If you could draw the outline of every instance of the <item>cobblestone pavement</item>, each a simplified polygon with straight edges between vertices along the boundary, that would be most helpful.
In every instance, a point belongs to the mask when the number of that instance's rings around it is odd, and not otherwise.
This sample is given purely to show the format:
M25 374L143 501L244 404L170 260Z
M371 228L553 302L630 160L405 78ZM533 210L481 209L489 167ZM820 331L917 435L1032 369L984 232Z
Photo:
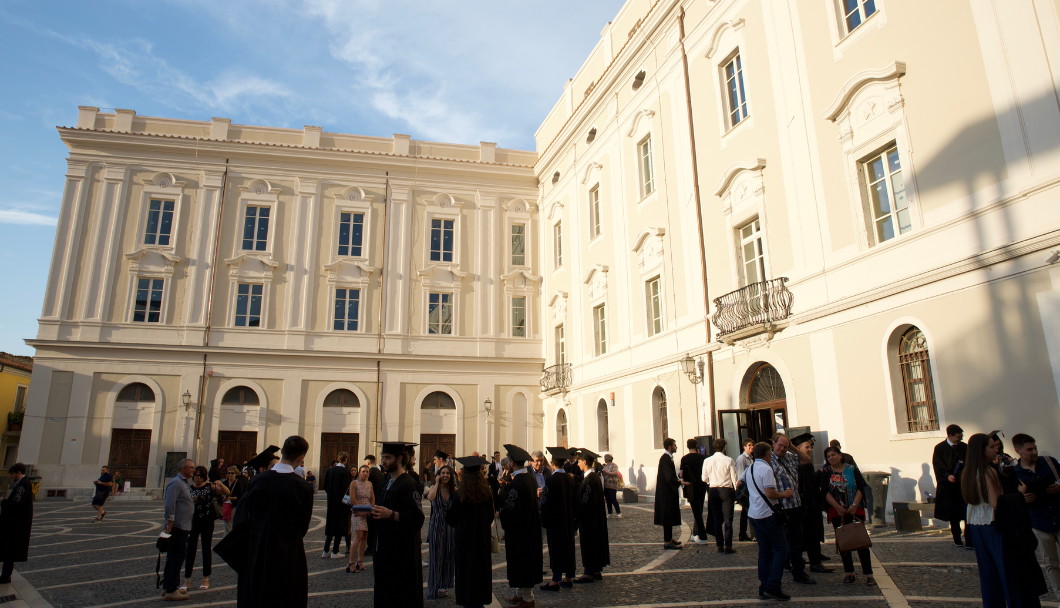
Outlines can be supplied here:
M34 588L44 602L68 608L150 605L161 601L155 588L156 540L161 524L161 502L114 502L104 523L92 523L95 513L87 503L37 502L29 562L18 564L16 586L0 585L0 596L15 594L31 601ZM757 603L757 545L735 542L736 555L718 554L715 546L686 543L681 551L663 551L660 528L653 526L651 505L624 505L623 518L608 520L612 561L602 581L557 593L537 591L537 605L546 607L645 606L733 606ZM841 606L851 608L981 606L974 552L954 547L947 533L896 534L891 527L872 529L874 566L878 587L867 587L855 557L858 582L843 585L842 565L830 544L824 547L835 573L814 575L818 585L794 584L786 573L783 587L800 606ZM371 606L373 602L371 559L366 560L369 572L353 575L344 573L345 559L322 559L324 502L319 499L306 543L309 572L309 605L314 608ZM210 590L200 592L202 553L190 583L191 599L186 605L222 606L235 604L235 574L215 555ZM496 605L503 606L508 595L504 543L499 554L493 556ZM426 601L430 608L455 606L451 599ZM681 528L679 537L686 542L691 532L687 523ZM692 520L687 508L683 512L686 523ZM215 540L219 540L222 527L218 524ZM1044 605L1057 606L1056 601L1044 601ZM45 605L39 600L27 605Z

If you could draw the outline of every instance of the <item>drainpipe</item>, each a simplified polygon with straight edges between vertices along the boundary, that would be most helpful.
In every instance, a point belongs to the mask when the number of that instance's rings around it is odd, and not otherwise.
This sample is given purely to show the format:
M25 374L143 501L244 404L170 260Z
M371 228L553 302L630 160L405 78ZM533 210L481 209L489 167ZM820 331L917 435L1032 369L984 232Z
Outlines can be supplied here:
M389 205L389 173L387 170L384 195L383 228L381 267L381 283L380 302L378 318L377 354L382 355L384 343L383 328L386 293L387 249L387 236L389 231L387 221L387 209ZM376 443L381 440L381 358L377 358L376 366L377 370L376 418L377 422L374 435Z
M691 98L688 62L685 46L685 34L684 23L685 11L682 5L679 16L680 40L688 120L692 162L693 186L696 208L701 268L701 276L704 299L704 307L706 335L706 341L709 346L711 340L711 326L709 313L710 307L702 209L698 171L697 149L693 119L693 110ZM709 400L711 436L716 437L716 412L713 361L713 351L707 351L707 369L706 378Z

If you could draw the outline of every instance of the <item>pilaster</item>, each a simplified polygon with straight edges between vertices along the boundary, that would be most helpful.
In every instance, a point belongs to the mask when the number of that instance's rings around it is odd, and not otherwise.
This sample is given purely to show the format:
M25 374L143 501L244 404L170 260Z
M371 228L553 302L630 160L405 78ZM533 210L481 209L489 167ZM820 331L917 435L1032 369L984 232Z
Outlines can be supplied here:
M411 184L391 182L387 198L386 221L385 227L387 240L383 263L386 280L384 297L385 303L384 332L390 334L403 334L409 331L408 311L410 278L414 273L411 261L412 244L415 240L411 232L415 227L412 215ZM387 347L388 352L399 346L396 341Z
M82 324L79 339L83 341L98 341L102 322L106 320L109 306L112 301L113 284L117 265L120 259L120 245L121 227L125 218L127 191L127 173L125 165L117 166L107 166L102 169L103 184L100 190L97 206L99 210L90 235L90 243L86 253L86 263L87 279L82 290Z
M43 306L40 339L53 339L57 337L59 321L66 318L68 314L71 294L69 294L80 246L80 235L87 205L88 187L88 177L92 164L83 161L68 159L68 167L62 205L56 231L56 237ZM48 325L47 321L55 322Z
M185 291L184 322L189 327L205 327L206 323L205 313L210 290L210 285L213 269L213 255L217 234L217 225L224 179L224 171L212 170L203 170L200 175L200 184L198 200L195 211L194 228L190 235L191 247L188 253L187 267L188 277ZM203 336L199 335L193 340L190 334L184 341L189 344L202 344Z
M287 277L286 312L285 328L287 332L287 348L301 350L305 348L305 333L308 329L313 302L313 291L311 287L311 272L315 265L319 229L320 181L316 179L297 178L296 182L290 255L292 263L288 265Z

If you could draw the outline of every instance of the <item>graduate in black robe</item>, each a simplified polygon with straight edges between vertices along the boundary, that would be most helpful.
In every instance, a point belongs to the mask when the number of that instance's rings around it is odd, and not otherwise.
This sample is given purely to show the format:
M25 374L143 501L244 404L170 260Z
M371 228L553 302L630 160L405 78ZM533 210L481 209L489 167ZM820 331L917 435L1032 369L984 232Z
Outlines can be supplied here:
M327 507L325 529L325 542L322 557L338 557L340 541L344 538L346 542L346 552L350 551L351 531L351 508L342 502L353 481L353 475L347 466L348 456L347 452L340 452L338 456L338 463L329 468L325 474L323 489L326 493ZM334 549L330 550L332 538L334 541Z
M572 580L577 567L575 546L576 520L579 507L579 496L576 482L565 470L564 466L570 456L569 451L561 447L547 447L552 459L553 471L547 478L540 505L542 523L545 528L549 552L549 566L553 573L552 580L541 586L540 590L558 592L561 586L569 588L574 586Z
M424 603L423 577L421 551L419 536L425 517L421 505L422 495L413 479L406 471L409 462L405 447L413 445L405 442L384 442L381 463L389 475L371 511L373 517L376 521L376 544L373 549L374 593L374 605L379 608L410 607L422 607Z
M959 546L973 546L969 537L962 543L960 522L966 519L967 505L962 496L960 484L960 469L966 461L967 445L963 440L963 430L957 424L952 424L947 427L947 438L934 447L932 462L937 491L934 518L950 523L953 542Z
M682 486L682 482L677 476L676 468L673 455L676 451L676 441L668 437L664 442L665 453L661 455L658 468L655 492L654 517L654 524L663 527L665 549L678 549L681 545L680 541L674 540L672 534L673 526L681 526L681 520L678 491Z
M603 483L599 475L593 468L598 455L584 448L579 455L578 464L585 475L579 491L578 522L583 566L585 570L584 575L572 581L581 584L592 583L596 580L602 580L602 569L610 563L609 544Z
M485 466L489 463L478 455L456 459L462 466L460 489L452 496L451 505L446 515L446 522L455 529L455 603L461 606L483 606L493 603L492 580L492 555L490 549L491 528L495 515L491 489L486 477Z
M308 606L308 570L303 540L311 523L313 504L313 486L293 472L295 466L301 466L309 446L305 439L292 435L283 444L281 461L272 469L257 474L250 480L248 490L237 503L231 537L244 539L240 553L244 552L245 564L238 570L237 587L237 606L250 608L268 605L299 607ZM228 556L217 552L228 561Z
M570 456L566 463L564 468L573 479L578 487L579 487L584 478L584 473L578 465L578 455L581 449L577 448L568 448L568 452Z
M538 507L536 478L525 464L531 458L530 454L517 446L505 444L507 455L515 465L504 503L500 510L500 520L505 532L505 543L509 586L515 589L515 595L509 598L509 603L516 605L512 608L525 608L534 602L533 587L542 582L543 551L540 518Z
M822 544L825 540L822 512L826 509L826 503L820 491L820 476L813 463L801 463L798 468L798 491L803 507L803 546L810 564L811 573L828 573L834 571L821 563L830 559L822 553ZM812 456L815 439L811 433L805 433L791 439L791 445Z
M364 462L370 467L369 472L369 482L373 485L374 496L380 496L382 491L382 487L387 477L376 465L376 460L374 455L367 455ZM376 522L373 518L369 517L367 519L368 530L367 547L365 551L365 555L372 555L375 544L375 536Z
M0 500L0 561L4 564L0 575L0 584L10 584L14 562L27 562L33 515L33 497L30 482L25 476L27 467L21 463L17 463L9 468L10 482L10 492L8 498Z

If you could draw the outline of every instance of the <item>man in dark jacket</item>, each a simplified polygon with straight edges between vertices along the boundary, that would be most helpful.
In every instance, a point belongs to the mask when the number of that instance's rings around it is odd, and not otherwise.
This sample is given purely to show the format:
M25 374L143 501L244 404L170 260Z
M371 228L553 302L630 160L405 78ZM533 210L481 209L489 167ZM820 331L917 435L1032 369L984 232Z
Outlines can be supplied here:
M678 478L674 461L674 455L676 451L676 441L671 438L666 438L663 443L664 451L660 458L655 489L656 493L654 507L654 524L663 527L664 541L664 549L680 549L681 542L673 539L673 526L681 525L679 498L679 489L684 485L689 485L689 482L682 481Z
M946 428L947 439L935 446L932 461L937 487L937 493L934 518L949 522L953 539L955 545L973 549L970 537L963 543L961 536L961 521L965 520L967 506L962 496L959 482L960 470L966 460L967 444L963 442L963 429L954 423Z
M373 517L377 522L377 540L373 555L375 576L374 593L374 605L380 608L407 607L412 608L424 606L423 574L419 536L424 519L421 502L422 496L413 478L407 474L407 468L410 464L407 448L415 444L404 442L383 442L382 463L389 475L371 511Z
M328 469L325 475L324 488L327 495L326 501L327 507L325 529L325 543L321 558L338 558L340 541L345 537L346 543L346 553L349 554L351 537L351 508L342 502L353 480L353 476L346 466L349 456L347 452L340 452L337 456L338 463ZM334 541L334 548L329 552L332 538Z
M3 564L0 574L0 584L10 584L15 562L28 562L28 552L33 515L33 498L31 485L26 476L26 466L21 463L17 463L9 468L11 490L8 498L0 500L0 560Z
M507 571L509 585L516 593L508 599L514 608L528 608L535 605L533 587L542 582L543 553L540 518L537 500L537 480L524 464L531 459L530 454L518 446L505 445L508 456L514 464L512 479L499 514L505 537L506 554L508 559Z
M546 480L546 484L540 500L541 521L546 530L549 553L550 567L553 572L552 580L539 588L544 591L559 591L561 585L568 588L574 587L572 580L576 568L575 535L577 528L576 519L579 507L578 487L572 478L563 467L570 456L569 451L562 447L547 447L552 459L553 470Z
M691 540L699 544L706 544L708 531L703 520L703 508L708 489L707 485L702 479L703 462L706 458L699 450L698 440L691 438L686 443L689 452L683 456L680 462L681 479L690 484L684 487L685 496L690 502L693 518L693 534Z

